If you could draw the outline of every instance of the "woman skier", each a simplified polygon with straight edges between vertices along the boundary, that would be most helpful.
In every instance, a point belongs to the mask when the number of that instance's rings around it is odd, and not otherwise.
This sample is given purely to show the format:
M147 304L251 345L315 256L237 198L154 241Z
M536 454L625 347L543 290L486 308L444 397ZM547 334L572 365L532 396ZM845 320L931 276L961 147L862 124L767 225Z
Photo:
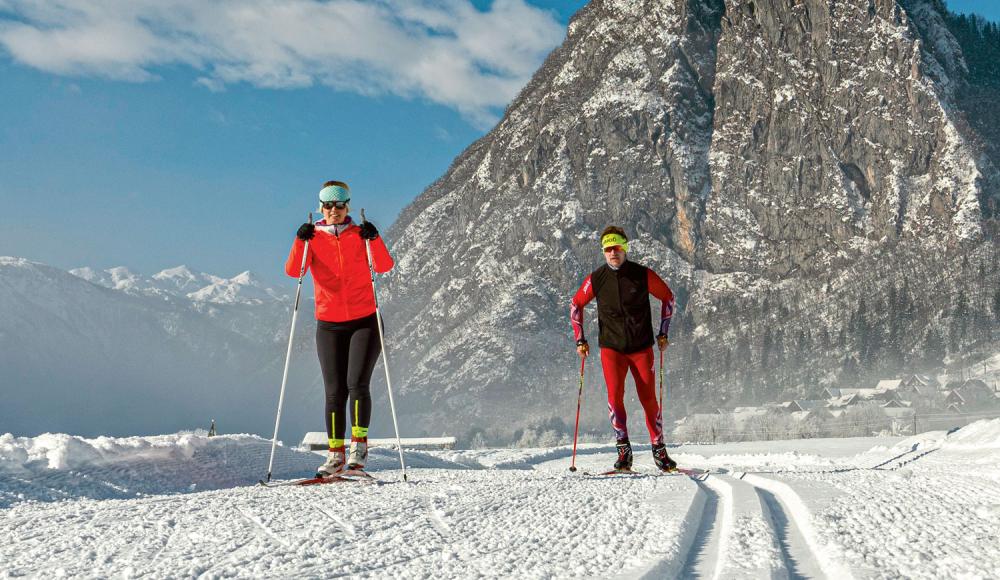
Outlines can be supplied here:
M349 215L350 187L343 181L327 181L319 193L320 209L324 218L316 223L305 223L299 228L285 268L289 276L298 278L306 241L310 242L306 265L314 280L317 324L316 345L326 393L325 417L329 446L327 461L319 467L317 475L323 477L334 475L348 468L359 469L364 467L367 457L367 437L371 416L370 379L381 349L377 325L376 302L371 281L365 242L370 241L375 273L385 273L392 269L394 262L376 228L371 222L354 223ZM345 458L345 433L349 420L351 425L350 455Z

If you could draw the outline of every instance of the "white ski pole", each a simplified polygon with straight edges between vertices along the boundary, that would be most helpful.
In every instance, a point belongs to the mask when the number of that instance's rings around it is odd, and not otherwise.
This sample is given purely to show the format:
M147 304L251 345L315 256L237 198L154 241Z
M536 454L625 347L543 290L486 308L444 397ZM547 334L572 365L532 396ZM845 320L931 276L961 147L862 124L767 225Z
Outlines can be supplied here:
M279 428L286 385L289 372L290 360L292 354L293 342L299 305L303 279L305 274L306 264L310 241L305 242L293 310L290 333L279 397L275 426L267 472L265 482L270 482L272 473L273 461L275 453L277 437ZM312 215L310 211L308 218L308 223L312 224L313 220Z
M390 406L402 471L404 481L407 481L407 476L406 469L396 415L389 372L389 368L382 326L382 319L378 303L373 257L370 245L370 240L365 239L365 242L376 309L377 323L387 384ZM364 209L362 207L361 212L362 222L366 222Z

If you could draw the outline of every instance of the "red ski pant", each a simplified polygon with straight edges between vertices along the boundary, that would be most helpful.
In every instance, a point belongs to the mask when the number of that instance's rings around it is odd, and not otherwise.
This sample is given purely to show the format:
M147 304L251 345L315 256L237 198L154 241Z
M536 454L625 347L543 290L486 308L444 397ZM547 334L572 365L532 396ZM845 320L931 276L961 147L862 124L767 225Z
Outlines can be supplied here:
M617 440L628 439L627 414L624 402L626 375L631 370L639 399L645 413L647 428L653 445L661 444L663 439L662 418L655 391L655 382L653 349L649 348L642 351L626 354L607 348L601 348L601 358L608 394L609 415Z

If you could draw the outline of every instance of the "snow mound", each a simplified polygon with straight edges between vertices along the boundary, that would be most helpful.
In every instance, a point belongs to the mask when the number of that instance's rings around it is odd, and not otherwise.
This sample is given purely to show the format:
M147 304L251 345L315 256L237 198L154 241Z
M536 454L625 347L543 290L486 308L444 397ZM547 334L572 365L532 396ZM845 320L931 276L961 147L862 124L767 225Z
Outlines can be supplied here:
M35 437L15 437L9 433L0 436L0 508L24 501L54 501L79 498L102 499L122 499L154 494L180 493L251 485L266 475L271 442L254 435L226 435L210 438L202 431L165 435L121 438L103 437L92 439L63 434L45 434ZM315 454L278 446L272 475L274 479L309 476L321 461Z
M47 502L75 499L124 499L153 495L186 493L251 486L266 476L272 441L253 435L244 434L209 437L204 430L153 436L83 438L78 436L48 433L35 437L16 437L9 433L0 435L0 509L24 502ZM323 459L323 454L289 448L279 444L276 450L271 479L276 480L310 477ZM471 457L464 464L432 453L406 451L407 467L425 469L483 469L485 465ZM367 469L373 473L398 468L398 454L394 448L372 448Z
M966 426L951 434L943 445L945 449L964 450L1000 450L1000 419L978 421Z
M10 433L0 436L0 469L19 471L43 466L53 470L64 470L105 463L174 458L192 458L197 447L205 445L208 440L205 436L188 433L150 437L134 437L122 438L102 437L90 439L64 434L47 433L36 437L15 437Z
M869 452L878 452L886 449L890 452L900 452L938 449L956 451L984 451L986 455L992 455L994 451L1000 450L1000 419L988 419L974 422L966 426L946 431L932 431L923 433L903 439L891 447L874 447Z

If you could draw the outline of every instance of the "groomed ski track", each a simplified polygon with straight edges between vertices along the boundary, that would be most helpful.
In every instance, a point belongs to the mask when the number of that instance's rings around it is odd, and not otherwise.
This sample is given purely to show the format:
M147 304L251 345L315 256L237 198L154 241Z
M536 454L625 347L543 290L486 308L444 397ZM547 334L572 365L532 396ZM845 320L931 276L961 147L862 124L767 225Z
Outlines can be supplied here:
M590 478L568 472L570 449L410 452L410 483L400 481L393 450L374 450L371 472L383 482L377 486L351 483L265 488L252 485L260 473L244 466L265 467L268 441L246 435L185 442L180 454L165 444L141 449L137 457L106 456L62 469L40 469L29 460L17 468L0 467L0 577L289 577L312 578L363 577L458 578L480 577L747 578L984 578L1000 576L1000 548L995 530L1000 509L1000 480L996 477L1000 422L985 437L955 444L943 433L920 439L868 439L771 442L673 448L670 453L683 464L714 470L707 478L657 474L646 447L636 447L637 476ZM282 448L275 473L280 479L306 475L322 459ZM580 471L598 471L613 462L613 446L586 445L576 457Z

